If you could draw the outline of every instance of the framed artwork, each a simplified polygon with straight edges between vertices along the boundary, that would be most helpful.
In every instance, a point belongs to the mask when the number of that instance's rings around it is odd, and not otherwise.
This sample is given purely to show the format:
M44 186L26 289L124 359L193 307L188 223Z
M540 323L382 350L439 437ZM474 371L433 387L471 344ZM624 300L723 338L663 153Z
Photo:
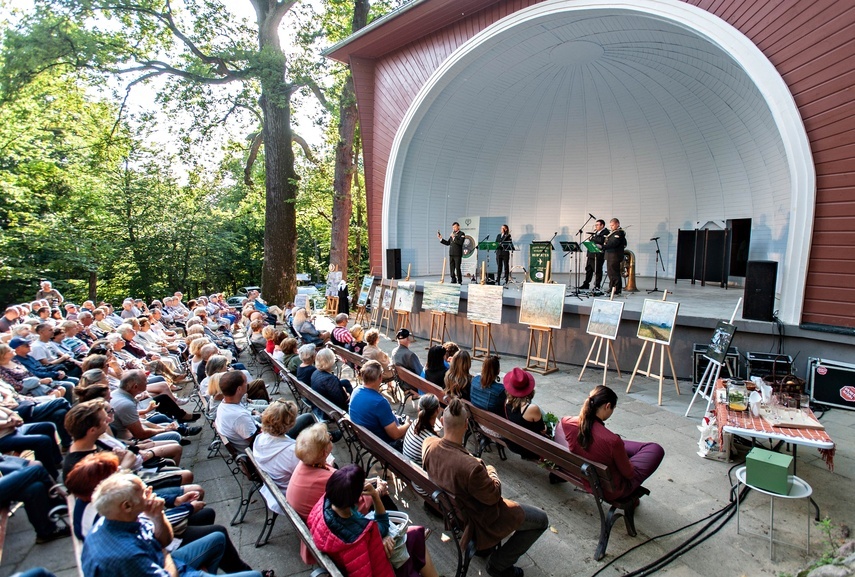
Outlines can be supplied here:
M663 301L656 299L645 299L637 333L638 338L662 344L670 345L680 303Z
M724 364L727 352L732 342L736 329L735 325L720 320L717 324L705 356L720 365Z
M394 310L405 312L412 312L416 288L416 283L413 281L399 281L397 287L397 292L395 296L395 303Z
M393 300L394 290L395 289L389 288L384 289L382 305L382 309L391 309Z
M525 324L555 328L560 330L562 322L566 285L560 284L546 284L525 282L523 285L521 301L519 322Z
M468 303L467 318L471 321L477 321L495 324L501 324L502 310L503 287L499 285L490 285L470 284L468 287Z
M342 271L332 271L328 273L327 279L326 290L325 296L330 297L338 297L338 288L340 283L342 279Z
M444 312L454 314L458 314L459 310L460 290L459 284L433 282L425 282L422 303L422 309L428 311Z
M375 287L373 295L371 302L373 308L378 308L381 301L382 294L381 290L382 288L382 282Z
M358 298L357 305L361 306L365 306L367 302L369 296L370 290L374 280L374 276L367 275L363 278Z
M612 301L600 299L595 299L593 302L586 332L592 335L599 336L613 340L616 338L618 331L624 304L624 301Z

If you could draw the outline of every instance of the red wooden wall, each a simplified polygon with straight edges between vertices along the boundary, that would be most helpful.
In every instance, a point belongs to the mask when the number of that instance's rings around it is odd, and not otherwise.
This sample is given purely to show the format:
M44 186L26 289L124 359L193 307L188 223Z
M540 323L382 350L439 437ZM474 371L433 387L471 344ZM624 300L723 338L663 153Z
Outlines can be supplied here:
M816 213L805 294L802 322L855 328L855 3L838 0L716 0L689 2L724 19L752 40L776 67L792 91L806 127L816 165L817 181ZM433 0L402 14L332 54L335 58L349 59L353 67L364 140L367 184L369 197L370 257L376 271L382 263L381 243L383 187L393 140L407 109L426 80L457 47L490 24L540 0ZM792 229L791 235L807 233ZM459 9L464 3L469 11Z

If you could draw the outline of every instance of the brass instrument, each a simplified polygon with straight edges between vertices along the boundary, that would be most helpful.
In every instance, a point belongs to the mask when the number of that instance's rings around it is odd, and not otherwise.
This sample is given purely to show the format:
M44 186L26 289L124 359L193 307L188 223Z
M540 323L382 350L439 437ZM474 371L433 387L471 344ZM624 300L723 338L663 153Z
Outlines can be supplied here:
M607 241L610 237L619 232L621 232L625 229L619 227L619 228L613 231L609 232L609 233L605 238L604 240Z
M636 273L636 259L635 255L632 251L625 249L623 259L621 262L621 276L627 279L624 290L631 292L638 292L635 279Z

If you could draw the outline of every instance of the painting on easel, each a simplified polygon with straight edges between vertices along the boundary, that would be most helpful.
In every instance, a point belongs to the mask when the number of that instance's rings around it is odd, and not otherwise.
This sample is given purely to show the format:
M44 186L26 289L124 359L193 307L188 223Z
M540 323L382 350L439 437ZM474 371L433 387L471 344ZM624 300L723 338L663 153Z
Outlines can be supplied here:
M523 283L519 323L560 329L562 322L566 285L531 283Z
M736 326L730 323L723 321L719 321L716 326L715 331L709 345L705 356L714 361L720 365L724 364L727 352L730 346L736 331Z
M494 324L501 324L502 310L503 287L499 285L490 285L470 284L468 287L468 297L467 318L471 321L477 321Z
M637 333L637 338L666 345L670 345L680 303L664 301L656 299L645 299Z
M621 318L624 302L622 301L611 301L599 299L595 299L593 302L586 332L591 335L600 336L612 340L616 338Z
M367 302L369 296L370 290L374 280L374 276L366 275L363 279L358 298L357 305L360 306L365 306Z
M422 306L422 310L458 314L459 310L460 290L460 285L435 282L425 282L424 287Z
M383 295L382 306L383 309L391 309L392 305L393 297L393 293L394 289L390 288L386 288Z
M340 284L342 280L342 271L330 271L328 274L326 287L325 296L330 297L338 297L338 289Z
M401 312L412 312L416 288L416 283L413 281L399 281L397 284L397 292L395 298L395 303L394 310Z
M371 304L374 310L379 310L382 296L382 280L381 283L374 288L373 296L371 300Z

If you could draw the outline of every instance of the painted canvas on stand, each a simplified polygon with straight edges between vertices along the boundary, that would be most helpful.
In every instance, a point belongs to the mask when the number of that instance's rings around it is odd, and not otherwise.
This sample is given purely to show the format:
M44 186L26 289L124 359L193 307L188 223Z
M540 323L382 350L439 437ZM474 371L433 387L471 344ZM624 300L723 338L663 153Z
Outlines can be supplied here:
M586 331L589 335L599 336L613 340L617 335L621 318L624 302L595 299L592 305L591 313Z
M645 299L637 333L638 338L670 346L680 303L663 301L656 299Z
M523 284L519 322L525 324L555 328L560 330L562 322L566 285L560 284L544 284L527 282Z
M471 321L477 321L495 324L501 324L502 311L503 287L498 285L490 285L468 284L467 318Z
M367 275L363 278L358 299L357 305L361 306L365 306L367 302L374 279L374 276Z
M394 310L402 312L412 312L416 288L416 283L413 281L399 281L397 284L397 292L395 296L395 303Z
M456 284L433 282L425 282L424 287L422 305L422 309L428 311L446 312L452 314L458 314L459 310L460 292L460 285Z

